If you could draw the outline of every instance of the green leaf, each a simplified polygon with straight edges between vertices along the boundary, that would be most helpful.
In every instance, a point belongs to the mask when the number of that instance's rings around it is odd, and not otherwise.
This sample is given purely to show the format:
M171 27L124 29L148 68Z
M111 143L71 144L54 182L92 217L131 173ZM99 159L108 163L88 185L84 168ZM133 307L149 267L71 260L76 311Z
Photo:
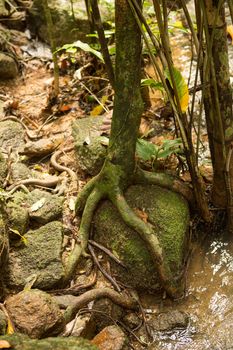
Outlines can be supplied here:
M19 231L11 228L9 228L10 231L15 234L19 236L20 236L22 242L26 247L28 244L28 240L22 235L21 235Z
M176 87L182 112L185 113L188 107L189 99L189 94L188 87L181 73L178 69L173 66L172 71ZM173 88L173 86L171 76L168 68L166 68L164 72L166 79L168 79L169 82L172 88Z
M136 145L136 153L138 157L145 161L151 160L152 158L156 158L158 153L159 147L147 141L142 139L138 139Z
M145 86L156 89L156 90L163 91L164 89L164 88L161 82L156 81L153 79L142 79L141 82L141 86L143 87Z
M57 52L62 50L66 50L67 52L71 52L68 50L75 50L73 49L78 48L86 52L89 52L93 54L98 58L103 61L103 59L102 54L98 51L93 49L90 45L79 40L75 42L70 44L66 44L64 45L55 52Z

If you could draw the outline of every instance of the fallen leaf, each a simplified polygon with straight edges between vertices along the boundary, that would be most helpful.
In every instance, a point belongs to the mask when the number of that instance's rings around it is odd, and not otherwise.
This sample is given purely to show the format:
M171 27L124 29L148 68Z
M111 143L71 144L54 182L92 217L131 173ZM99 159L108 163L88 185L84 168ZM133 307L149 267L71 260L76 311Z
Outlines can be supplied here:
M134 211L139 218L144 222L147 223L148 221L148 215L145 211L141 210L138 208L134 208Z
M44 204L46 200L46 198L44 197L42 198L36 202L31 206L30 211L32 212L36 211L42 207L43 207Z
M5 340L0 340L0 349L6 349L11 348L11 346L9 342Z
M232 46L233 44L233 25L229 25L228 27L227 25L227 34L231 37L232 41Z

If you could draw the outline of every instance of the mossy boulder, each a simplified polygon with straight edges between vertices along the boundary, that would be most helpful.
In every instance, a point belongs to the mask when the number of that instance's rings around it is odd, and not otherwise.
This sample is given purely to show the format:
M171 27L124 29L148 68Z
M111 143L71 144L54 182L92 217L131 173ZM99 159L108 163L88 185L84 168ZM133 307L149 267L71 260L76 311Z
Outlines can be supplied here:
M61 257L61 253L63 238L63 227L61 223L57 221L53 221L35 230L30 230L24 235L27 245L22 243L20 246L10 250L9 257L9 261L5 278L6 285L15 290L21 290L29 280L29 279L34 280L33 287L47 290L55 287L63 280L63 266Z
M64 44L71 43L77 40L82 40L86 42L88 40L86 35L90 33L90 26L88 20L83 18L83 15L78 18L74 18L70 12L61 3L57 4L54 0L51 5L50 2L50 10L52 18L54 24L53 31L54 39L57 46L61 46ZM33 5L28 12L28 18L27 18L30 30L35 34L39 36L45 42L49 43L49 37L45 17L43 7L41 0L34 0Z
M62 216L64 197L58 196L39 189L36 189L28 193L20 191L15 192L11 198L7 203L7 210L8 214L9 226L11 229L16 230L22 235L27 231L30 219L40 224L44 224L61 218ZM20 238L12 234L11 234L11 238Z
M75 121L72 126L72 133L75 143L75 153L79 167L84 171L92 176L98 174L104 162L107 153L106 148L102 143L100 136L101 136L101 126L103 122L103 116L94 117L87 117L84 119L80 119Z
M66 349L73 350L98 350L98 348L87 340L77 337L65 337L47 338L39 340L34 339L30 339L30 338L24 335L18 334L14 334L12 335L6 335L0 337L0 341L4 340L9 343L12 349L19 350L62 350Z
M146 186L136 185L130 187L125 194L128 203L136 212L153 226L164 252L164 258L175 277L180 273L183 266L184 253L187 247L187 236L189 225L189 209L186 200L178 194L166 189L155 186ZM160 286L159 279L151 257L146 247L144 242L135 231L129 228L122 220L118 212L109 201L104 201L100 206L96 213L94 221L95 233L95 240L99 242L111 250L114 254L120 258L127 268L127 270L112 262L113 270L124 283L138 289L157 290Z

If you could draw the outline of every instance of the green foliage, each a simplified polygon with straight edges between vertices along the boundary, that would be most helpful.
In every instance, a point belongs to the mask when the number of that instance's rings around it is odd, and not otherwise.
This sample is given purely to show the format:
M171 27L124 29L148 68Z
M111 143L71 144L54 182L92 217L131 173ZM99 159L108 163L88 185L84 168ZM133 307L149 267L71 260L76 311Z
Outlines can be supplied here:
M181 73L178 69L173 66L172 71L172 73L177 91L179 99L180 106L181 108L181 110L184 114L187 110L189 101L189 93L187 84L184 79ZM173 86L172 79L168 68L167 67L164 71L165 77L169 82L172 88Z
M102 54L98 51L92 48L90 45L79 40L75 42L70 44L66 44L62 46L62 47L57 50L57 52L60 51L64 50L68 53L76 53L78 49L80 49L86 52L89 52L93 54L99 59L102 61L103 61L103 59Z
M145 161L155 160L161 158L165 159L166 158L172 154L176 154L181 152L182 142L180 138L176 138L178 139L170 140L164 140L161 146L158 146L147 141L143 139L139 139L137 140L136 149L136 153L138 157Z
M141 82L141 86L144 87L149 87L155 89L155 90L164 91L164 88L162 83L154 80L155 79L142 79Z

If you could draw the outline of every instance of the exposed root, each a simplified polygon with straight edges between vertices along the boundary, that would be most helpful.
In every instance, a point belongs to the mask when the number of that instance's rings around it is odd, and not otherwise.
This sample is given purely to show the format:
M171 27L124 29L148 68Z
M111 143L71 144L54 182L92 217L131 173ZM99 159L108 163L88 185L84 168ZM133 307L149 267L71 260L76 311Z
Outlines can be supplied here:
M79 194L76 201L75 206L75 212L78 213L83 211L86 204L86 202L89 196L94 188L97 181L99 177L99 175L98 175L94 177L85 185L85 186L81 192Z
M182 181L177 178L167 174L163 173L152 173L138 168L135 174L134 179L134 183L137 184L152 184L169 189L180 194L184 196L189 203L189 204L193 205L194 204L194 200L192 188Z
M75 246L68 259L68 261L65 269L65 273L64 282L68 282L71 278L74 271L77 266L80 256L86 254L86 250L88 242L88 237L91 225L93 215L97 206L99 202L103 197L102 192L95 188L94 188L87 199L86 204L84 209L80 226L79 234L78 238L80 242L75 244Z
M134 212L127 203L121 189L121 177L114 168L109 167L94 178L87 184L81 192L77 200L76 206L76 210L79 211L84 207L78 238L80 242L76 242L75 246L69 257L65 272L64 282L67 283L71 278L77 266L80 256L85 254L88 242L88 237L94 212L99 202L103 198L109 198L116 207L126 224L137 232L146 244L154 262L160 277L161 283L169 295L173 297L180 297L184 290L182 277L174 276L168 263L165 262L163 251L153 226L149 223L143 222ZM162 174L152 174L138 170L133 182L142 183L150 183L159 185L175 191L184 194L186 198L191 198L189 189L185 186L178 183L173 177Z
M90 301L95 300L102 298L108 298L116 304L125 308L132 309L137 309L138 305L138 303L136 299L134 299L125 293L124 294L120 294L117 292L109 288L97 288L99 289L94 289L90 291L88 291L81 295L77 297L73 297L72 300L72 305L68 306L66 310L64 315L66 323L70 322L75 315L78 311L80 309L89 303ZM59 297L57 298L55 297L58 303L59 303Z

